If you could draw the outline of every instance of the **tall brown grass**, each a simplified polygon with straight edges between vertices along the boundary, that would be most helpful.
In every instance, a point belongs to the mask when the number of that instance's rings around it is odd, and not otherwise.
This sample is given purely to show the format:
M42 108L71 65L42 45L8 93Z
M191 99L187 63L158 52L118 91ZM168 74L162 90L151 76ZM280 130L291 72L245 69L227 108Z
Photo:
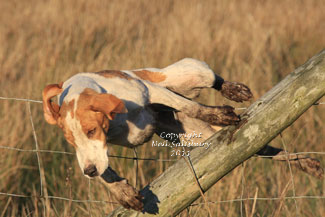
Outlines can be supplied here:
M205 61L219 74L226 79L246 83L254 93L256 99L267 91L291 71L323 48L325 44L325 2L320 0L240 0L212 0L164 1L124 0L99 1L75 0L66 1L60 0L45 1L27 0L13 0L0 2L0 96L37 99L41 99L41 90L46 84L59 82L78 72L106 69L127 69L145 67L163 67L185 57L194 57ZM253 157L224 178L206 193L207 200L214 201L251 197L258 191L258 197L280 197L293 195L291 179L287 165ZM98 181L90 181L90 195L88 180L82 175L74 155L40 153L44 166L48 195L84 200L90 199L96 200L115 201ZM49 209L44 211L45 204L41 198L20 198L1 195L0 200L0 216L103 216L118 206L116 204L104 203L80 203L54 199L50 199ZM35 152L20 152L0 148L0 192L30 195L38 195L40 191L40 183L37 159ZM36 149L26 103L7 100L0 100L0 145L26 149ZM315 106L308 111L292 126L283 132L289 151L324 151L325 128L323 122L325 115L325 106ZM293 200L257 200L253 210L253 201L209 204L214 216L296 216L296 208ZM46 124L43 118L40 104L32 104L32 114L40 147L49 150L74 151L63 139L62 133L57 127ZM296 195L325 195L325 183L293 169ZM139 188L143 187L164 171L172 162L155 162L139 161ZM325 216L325 199L297 199L299 216ZM111 159L112 167L135 184L135 165L133 161L120 159ZM169 150L151 147L147 144L137 149L141 157L171 158ZM206 91L199 100L208 104L230 104L236 107L248 106L228 102L212 91ZM180 216L207 216L207 211L204 206L192 206ZM133 151L112 146L111 154L133 156ZM281 147L281 140L276 138L271 145ZM317 155L322 162L325 167L324 157Z

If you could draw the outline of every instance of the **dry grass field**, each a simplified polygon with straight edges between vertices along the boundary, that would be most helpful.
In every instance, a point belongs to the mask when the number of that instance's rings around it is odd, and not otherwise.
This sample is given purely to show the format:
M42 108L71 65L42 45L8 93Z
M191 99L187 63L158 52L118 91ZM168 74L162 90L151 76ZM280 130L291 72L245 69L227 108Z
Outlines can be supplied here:
M42 88L47 84L61 82L77 72L107 69L130 69L144 67L164 67L184 57L193 57L207 62L216 73L231 81L241 81L250 87L256 100L297 67L325 47L325 0L187 0L165 1L123 0L98 1L80 0L13 0L9 1L1 0L0 8L0 96L26 98L40 100ZM283 198L279 200L255 200L239 202L210 203L209 207L215 216L281 216L285 217L294 216L325 216L325 199L297 199L297 211L294 200L283 197L292 195L325 196L325 180L320 180L293 169L295 193L287 164L259 158L251 158L220 181L206 193L207 200L214 202L243 198L254 198L255 194L260 198ZM101 183L95 180L89 181L82 174L74 155L50 153L40 153L44 168L46 183L42 182L43 194L80 200L115 201ZM47 201L36 197L22 198L0 194L0 216L104 216L119 205L112 203L75 202L52 198ZM35 152L25 152L0 148L0 192L25 195L39 195L41 187L37 156ZM36 149L27 102L0 99L0 145L29 150ZM319 105L311 108L291 126L282 133L289 152L325 151L325 105ZM31 103L31 112L40 149L74 152L64 139L61 130L46 123L43 118L41 103ZM137 188L143 188L174 162L139 161L139 178ZM121 176L128 178L131 184L135 185L135 161L112 158L111 163ZM145 144L137 149L140 157L171 159L170 150ZM244 107L251 103L239 104L231 103L212 91L205 91L198 100L207 104L229 104L235 107ZM179 216L208 216L205 205L196 205L183 212ZM111 146L112 155L133 156L133 150ZM282 147L281 138L276 138L271 145ZM310 155L318 158L325 168L325 158L321 155ZM46 201L49 209L44 211ZM194 203L203 203L201 199Z

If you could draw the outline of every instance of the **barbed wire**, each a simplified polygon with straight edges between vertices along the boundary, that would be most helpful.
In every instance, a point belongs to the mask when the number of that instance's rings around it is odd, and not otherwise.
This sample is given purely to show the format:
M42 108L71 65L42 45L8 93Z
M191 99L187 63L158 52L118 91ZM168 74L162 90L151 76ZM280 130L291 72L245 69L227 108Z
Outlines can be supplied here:
M35 198L49 200L47 199L68 201L78 203L87 203L89 215L91 216L91 209L92 211L91 203L101 203L114 204L118 205L119 203L111 201L99 200L91 200L91 184L89 179L88 190L88 200L84 200L74 199L64 197L54 196L44 195L43 191L44 183L46 187L44 171L39 154L40 153L62 154L71 155L75 156L75 153L63 151L49 150L45 150L39 149L38 144L37 137L32 116L31 111L30 103L35 103L42 104L42 101L38 100L22 98L6 97L0 96L0 100L9 100L20 101L28 103L28 111L32 128L35 145L36 149L25 149L8 146L0 145L0 149L4 149L22 152L29 152L36 153L38 161L38 165L40 174L40 195L28 195L0 192L0 195L9 197L30 198ZM255 201L258 200L270 201L279 200L294 200L295 202L296 212L297 216L299 213L296 199L325 199L325 196L310 196L302 195L300 196L296 195L295 189L293 185L293 196L277 197L267 197L263 198L259 197L249 198L243 198L243 197L236 199L216 201L206 201L206 200L202 203L194 203L188 206L191 207L210 204L241 202L251 200ZM151 161L176 161L180 159L171 159L149 158L142 158L138 157L135 150L134 157L112 155L108 155L108 157L132 160L136 160L136 170L138 170L138 160ZM293 176L289 160L289 156L293 155L308 154L312 154L325 155L325 152L304 152L288 153L286 150L286 145L281 135L282 140L282 144L285 150L285 154L280 154L276 156L286 156L290 171L291 179L292 184L293 182ZM255 155L251 157L260 158L270 158L275 156L259 156ZM318 102L313 104L312 106L325 105L325 102ZM240 108L234 108L237 110L244 110L248 107L242 107ZM46 208L43 203L44 214ZM197 182L199 180L195 177Z

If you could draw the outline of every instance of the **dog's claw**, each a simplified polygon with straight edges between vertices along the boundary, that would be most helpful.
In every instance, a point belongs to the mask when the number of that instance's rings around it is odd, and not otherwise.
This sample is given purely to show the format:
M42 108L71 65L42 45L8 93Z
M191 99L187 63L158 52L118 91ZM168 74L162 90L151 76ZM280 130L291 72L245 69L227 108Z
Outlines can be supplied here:
M241 83L234 82L224 81L221 88L221 94L228 99L229 99L236 102L241 102L250 100L253 96L253 95L250 90L247 86Z

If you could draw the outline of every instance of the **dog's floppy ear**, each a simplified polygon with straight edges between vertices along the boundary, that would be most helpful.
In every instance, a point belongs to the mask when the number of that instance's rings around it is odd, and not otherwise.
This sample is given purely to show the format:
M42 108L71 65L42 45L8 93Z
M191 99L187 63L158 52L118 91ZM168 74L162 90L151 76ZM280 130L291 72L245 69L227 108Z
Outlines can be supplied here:
M111 120L113 120L116 114L119 113L127 113L127 110L125 106L123 101L111 94L103 93L101 94L94 94L91 98L90 102L90 106L91 110L96 111L98 111L104 113Z
M52 98L56 96L62 92L62 83L58 84L53 84L47 85L44 89L42 93L43 103L43 110L45 119L48 123L53 125L56 124L59 117L59 113L60 107L55 103L51 101L51 97Z

